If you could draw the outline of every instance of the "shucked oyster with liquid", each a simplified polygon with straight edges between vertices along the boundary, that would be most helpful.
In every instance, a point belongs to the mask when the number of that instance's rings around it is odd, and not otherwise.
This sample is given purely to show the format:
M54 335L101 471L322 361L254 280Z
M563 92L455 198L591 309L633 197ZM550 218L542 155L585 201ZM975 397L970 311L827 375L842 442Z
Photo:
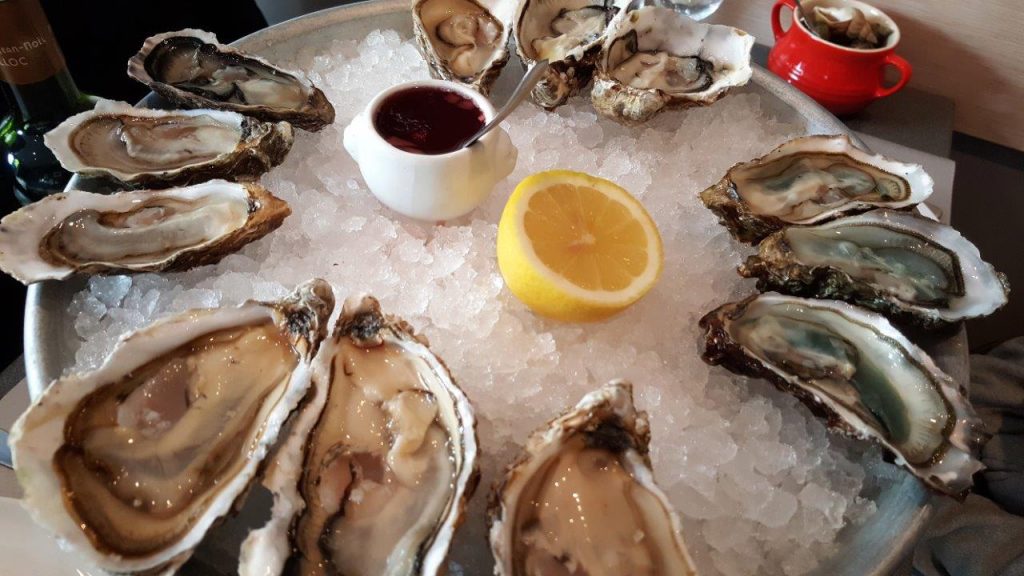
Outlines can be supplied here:
M803 401L814 413L826 417L829 425L854 436L877 441L896 456L897 461L932 489L954 496L962 496L971 488L973 474L984 467L977 457L987 435L961 387L937 367L933 360L878 314L838 301L813 300L767 293L722 306L704 316L699 323L706 333L702 357L710 364L721 365L738 374L764 378Z
M739 269L741 275L759 279L757 288L804 296L840 299L928 327L932 327L990 314L1007 303L1008 285L1006 278L981 258L978 249L953 228L906 212L883 209L840 219L817 226L787 228L771 235L759 244L757 255L750 256Z
M531 94L534 101L543 108L552 109L563 104L590 82L606 27L617 11L617 5L625 3L619 0L520 0L514 18L514 36L517 52L527 69L538 61L547 60L550 66Z
M122 338L98 370L55 380L17 421L10 435L14 466L25 495L23 501L33 518L96 566L112 574L170 575L186 562L207 531L234 508L247 491L282 426L308 392L312 359L326 332L326 324L335 303L329 284L315 279L297 288L291 296L278 302L248 302L238 307L189 311L162 320Z
M433 77L464 83L486 95L508 60L509 54L507 47L515 4L514 0L414 0L412 9L415 37L420 50L428 64Z
M745 85L751 77L750 54L755 38L741 30L727 26L700 23L671 8L647 6L620 14L610 24L597 64L595 81L591 96L595 109L603 115L630 124L645 122L667 107L681 107L711 104L732 88Z
M696 573L683 540L680 521L664 493L654 482L648 451L650 437L646 414L634 408L631 385L617 380L585 396L576 407L535 432L528 441L524 452L495 489L488 509L489 536L496 563L496 576L588 575L593 576L688 576Z
M44 136L45 142L66 170L90 177L105 177L131 187L162 187L200 182L213 178L240 180L254 180L283 161L293 143L293 128L285 122L266 123L232 112L216 110L171 111L135 108L126 103L103 100L92 110L70 117Z
M218 43L216 35L200 30L187 29L155 35L147 39L141 50L128 61L128 75L150 87L153 91L174 103L191 108L213 108L233 111L270 121L286 121L304 130L317 131L334 121L335 110L322 91L297 72L282 69L261 58Z
M902 163L867 153L854 146L847 136L808 136L789 141L763 157L733 166L720 182L702 192L701 199L738 241L756 244L773 232L792 225L811 225L876 208L909 208L927 199L933 191L933 180L920 165Z
M53 195L24 207L0 220L0 269L26 284L46 280L59 280L75 274L96 274L132 272L178 271L212 263L275 230L290 213L289 205L259 185L213 180L196 186L155 191L141 190L107 195L76 191Z
M323 346L314 367L313 393L299 413L288 436L272 460L263 483L276 495L271 519L264 527L252 532L243 545L239 574L245 576L295 575L308 576L432 576L444 573L452 537L479 479L475 416L471 405L442 362L404 321L384 316L376 300L368 296L347 301L332 336Z

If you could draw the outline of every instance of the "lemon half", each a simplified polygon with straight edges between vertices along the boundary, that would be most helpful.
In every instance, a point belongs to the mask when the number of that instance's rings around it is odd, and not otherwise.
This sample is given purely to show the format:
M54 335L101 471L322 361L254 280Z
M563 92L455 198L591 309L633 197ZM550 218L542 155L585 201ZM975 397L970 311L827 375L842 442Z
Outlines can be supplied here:
M574 171L554 170L530 175L516 187L505 207L498 227L497 250L499 268L511 292L538 314L566 321L597 321L621 311L641 298L656 284L663 268L663 247L656 225L640 202L621 187L607 180Z

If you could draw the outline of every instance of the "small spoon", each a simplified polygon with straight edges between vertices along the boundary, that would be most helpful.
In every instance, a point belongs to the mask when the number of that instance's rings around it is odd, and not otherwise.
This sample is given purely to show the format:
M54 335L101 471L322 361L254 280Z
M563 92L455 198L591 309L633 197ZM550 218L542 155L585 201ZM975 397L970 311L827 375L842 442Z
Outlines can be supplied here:
M471 146L495 127L499 125L507 116L523 102L537 83L539 82L549 65L547 60L542 60L535 63L525 75L502 108L498 110L493 119L486 124L464 143L460 148L465 148Z
M803 22L805 27L811 32L811 34L820 38L821 37L818 33L815 27L810 24L812 23L808 19L802 5L801 0L795 0L799 17Z

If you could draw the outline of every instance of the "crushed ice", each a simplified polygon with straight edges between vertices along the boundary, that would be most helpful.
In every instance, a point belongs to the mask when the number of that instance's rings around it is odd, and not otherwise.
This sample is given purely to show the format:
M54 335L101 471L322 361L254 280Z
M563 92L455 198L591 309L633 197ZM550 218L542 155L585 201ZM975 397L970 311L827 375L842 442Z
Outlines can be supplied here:
M488 488L530 432L601 383L618 376L634 381L639 406L651 414L655 474L684 518L688 542L704 575L805 574L832 552L837 533L846 524L863 522L875 512L875 502L860 495L867 479L862 459L877 467L878 452L835 439L793 399L761 382L745 380L707 366L697 357L698 317L723 301L753 292L754 286L733 271L746 253L700 204L696 195L734 163L762 154L795 134L796 127L776 122L753 94L730 95L710 108L665 113L643 128L629 129L597 117L584 97L550 114L530 104L517 110L508 124L519 153L519 167L478 211L444 227L405 220L384 208L368 193L355 165L341 147L341 130L376 92L396 83L428 76L413 43L390 31L375 31L360 42L336 39L329 47L304 48L291 63L323 88L337 109L337 122L316 135L300 131L286 163L262 179L265 186L292 205L293 214L277 232L212 266L178 274L95 278L71 302L78 370L98 365L120 335L174 311L280 297L300 282L317 275L332 282L341 297L363 290L375 294L388 312L402 316L427 336L479 410L484 479L455 545L453 573L490 574L490 554L484 544L483 510ZM515 183L532 172L558 167L583 171L612 179L640 198L659 225L667 258L662 280L644 300L610 322L587 326L552 323L532 315L503 286L495 256L496 222Z

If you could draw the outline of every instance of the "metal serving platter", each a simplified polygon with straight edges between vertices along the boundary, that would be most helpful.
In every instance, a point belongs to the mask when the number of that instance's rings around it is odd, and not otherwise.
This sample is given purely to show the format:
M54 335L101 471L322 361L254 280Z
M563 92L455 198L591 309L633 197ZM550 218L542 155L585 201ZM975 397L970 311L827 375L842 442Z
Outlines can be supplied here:
M823 576L881 576L891 574L908 556L932 510L932 496L912 475L899 472L876 497L878 512L862 526L850 526L841 532L836 552L813 573ZM370 0L309 14L259 31L237 41L236 46L266 57L272 61L289 58L299 50L311 46L326 46L336 38L360 39L375 29L394 29L407 38L412 34L408 0ZM28 290L24 337L27 380L33 397L74 362L75 349L69 346L63 334L72 328L74 319L66 313L72 296L87 285L81 279L64 282L46 282L33 285ZM848 134L863 146L844 124L812 100L762 68L755 67L752 82L741 91L760 94L763 105L782 121L804 126L806 133ZM966 336L962 327L939 334L912 334L912 338L926 349L943 369L959 381L966 383L968 374ZM234 568L225 566L224 555L229 549L212 550L205 544L183 573L234 574ZM517 80L522 68L514 56L494 89L496 101L503 101Z

